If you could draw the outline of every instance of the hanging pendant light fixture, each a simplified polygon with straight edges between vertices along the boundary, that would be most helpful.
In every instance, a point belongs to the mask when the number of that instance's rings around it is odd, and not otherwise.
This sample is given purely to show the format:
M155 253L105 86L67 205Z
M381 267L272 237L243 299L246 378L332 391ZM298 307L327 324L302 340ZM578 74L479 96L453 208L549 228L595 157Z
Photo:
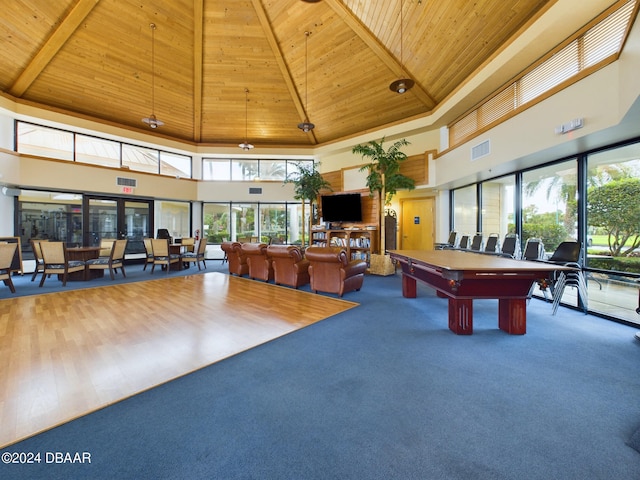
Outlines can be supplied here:
M307 133L314 129L315 125L309 121L307 113L308 111L308 39L311 32L307 31L305 33L305 103L304 107L305 113L305 118L304 122L298 124L298 128Z
M155 129L165 124L159 120L158 120L155 114L155 35L156 25L153 23L150 24L151 32L151 59L152 83L151 96L152 112L150 116L142 119L142 122L147 123L150 128Z
M248 151L254 148L254 146L248 142L248 96L249 90L245 87L245 141L238 146L244 150L244 151Z
M414 86L414 81L409 78L402 78L395 81L390 84L389 89L401 95ZM403 57L403 4L402 0L400 0L400 63L401 69L404 74Z

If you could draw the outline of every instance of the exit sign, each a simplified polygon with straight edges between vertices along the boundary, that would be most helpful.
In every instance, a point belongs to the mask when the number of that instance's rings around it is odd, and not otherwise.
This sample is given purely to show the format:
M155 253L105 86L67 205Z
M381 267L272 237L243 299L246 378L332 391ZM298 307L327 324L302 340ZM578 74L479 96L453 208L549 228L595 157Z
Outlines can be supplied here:
M127 186L123 186L122 188L122 192L128 194L132 194L134 192L134 188L132 187Z

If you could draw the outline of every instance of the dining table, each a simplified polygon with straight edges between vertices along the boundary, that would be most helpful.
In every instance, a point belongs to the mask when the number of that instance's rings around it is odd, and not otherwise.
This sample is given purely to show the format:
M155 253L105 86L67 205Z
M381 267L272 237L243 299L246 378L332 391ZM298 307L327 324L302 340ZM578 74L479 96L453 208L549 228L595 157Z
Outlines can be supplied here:
M66 249L68 257L68 260L72 260L85 262L89 260L98 258L101 248L100 246L78 246L76 247L69 247ZM67 281L86 281L97 278L103 277L105 271L101 269L90 269L86 265L84 270L75 272L68 274Z

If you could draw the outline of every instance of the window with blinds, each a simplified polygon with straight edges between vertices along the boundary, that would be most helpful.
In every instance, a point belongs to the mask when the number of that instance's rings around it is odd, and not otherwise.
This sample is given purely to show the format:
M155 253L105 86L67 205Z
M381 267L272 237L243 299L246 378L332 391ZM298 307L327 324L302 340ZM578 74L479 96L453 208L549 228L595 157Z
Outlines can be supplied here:
M605 65L613 57L619 55L632 17L637 0L628 0L597 24L578 36L556 52L552 52L539 64L524 72L521 76L484 102L480 106L469 112L449 126L449 144L452 148L470 139L481 131L496 125L517 110L523 110L533 104L534 100L539 100L554 89L567 87L580 78L578 75L586 69L594 70Z

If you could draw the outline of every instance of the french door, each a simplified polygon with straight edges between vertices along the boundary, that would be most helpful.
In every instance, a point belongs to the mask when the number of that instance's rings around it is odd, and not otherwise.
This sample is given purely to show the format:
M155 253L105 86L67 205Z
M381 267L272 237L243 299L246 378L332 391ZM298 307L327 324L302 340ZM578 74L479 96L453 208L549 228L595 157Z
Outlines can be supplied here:
M99 246L102 239L128 239L126 254L134 254L145 253L143 238L151 236L149 232L153 232L153 201L128 198L121 198L85 195L83 209L84 214L83 229L84 244L90 246Z

